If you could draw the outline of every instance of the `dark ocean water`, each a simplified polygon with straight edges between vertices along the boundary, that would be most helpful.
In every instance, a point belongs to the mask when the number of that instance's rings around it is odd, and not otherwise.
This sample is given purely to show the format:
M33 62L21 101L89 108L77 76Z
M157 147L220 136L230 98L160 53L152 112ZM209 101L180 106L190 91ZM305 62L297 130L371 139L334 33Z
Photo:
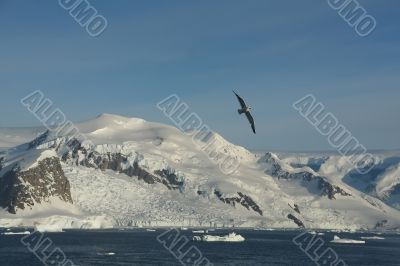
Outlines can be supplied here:
M69 231L61 233L48 233L44 234L53 242L52 248L57 247L64 251L67 257L77 265L182 265L162 244L157 241L157 236L167 230L159 229L155 232L147 232L143 230L115 231ZM301 232L285 231L269 231L235 230L245 237L247 241L240 243L221 243L189 242L189 245L195 245L209 261L216 265L317 265L291 241ZM365 245L335 244L328 243L333 237L333 233L327 233L321 237L325 242L324 248L331 248L349 265L394 265L400 265L400 235L381 235L386 240L367 240ZM14 235L10 236L0 235L0 266L11 266L45 265L21 243L22 235ZM355 239L372 234L351 234L339 233L340 236ZM181 231L180 233L191 239L193 235L191 231ZM218 230L209 234L223 235L230 231Z

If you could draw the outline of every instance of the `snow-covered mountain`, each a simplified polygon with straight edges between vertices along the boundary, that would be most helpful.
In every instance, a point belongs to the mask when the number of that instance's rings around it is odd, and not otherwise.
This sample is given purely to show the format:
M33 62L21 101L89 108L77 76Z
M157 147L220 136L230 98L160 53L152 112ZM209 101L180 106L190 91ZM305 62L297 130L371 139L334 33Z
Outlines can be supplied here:
M399 192L400 177L398 178L400 158L395 152L378 154L380 161L376 168L366 176L361 176L341 157L333 155L287 154L254 154L244 148L230 143L214 132L211 137L217 140L213 147L238 160L239 166L231 175L222 172L215 161L188 135L173 127L140 119L104 114L94 119L77 125L88 141L80 141L69 135L56 136L54 132L45 131L33 140L15 147L0 155L0 206L4 209L0 214L0 226L31 226L56 228L97 228L121 226L229 226L295 228L300 227L342 229L400 229Z

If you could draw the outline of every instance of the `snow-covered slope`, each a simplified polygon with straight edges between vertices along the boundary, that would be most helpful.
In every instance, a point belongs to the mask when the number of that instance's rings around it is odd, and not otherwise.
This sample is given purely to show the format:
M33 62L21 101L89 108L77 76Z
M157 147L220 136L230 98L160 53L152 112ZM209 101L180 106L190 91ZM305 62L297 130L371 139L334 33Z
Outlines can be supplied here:
M381 200L400 211L400 151L380 151L374 153L376 164L370 172L365 174L361 174L354 170L354 167L347 162L346 158L331 153L297 154L293 154L283 153L279 155L285 163L298 167L302 167L307 166L314 169L318 174L326 177L331 180L339 180L351 188L364 193Z
M345 166L340 157L328 156L309 158L302 156L287 156L270 153L259 155L250 152L244 148L230 143L218 134L213 133L214 149L237 159L239 165L233 173L225 174L214 160L188 135L173 127L140 119L104 114L92 120L76 125L89 141L80 142L67 134L57 138L52 132L45 132L35 140L9 150L0 160L1 178L11 169L17 169L21 175L34 172L41 162L49 158L57 158L70 185L71 204L77 211L72 213L60 213L59 202L60 196L52 190L47 191L48 196L44 202L34 204L31 208L17 209L14 219L20 225L40 224L45 226L49 221L62 220L55 223L70 228L74 225L87 227L106 226L225 226L274 227L295 228L299 227L349 229L397 229L400 225L400 212L390 207L373 195L351 184L346 178L352 171L351 166ZM396 184L396 168L388 168L376 178L378 195L387 195L388 188ZM0 225L10 226L10 214L0 214ZM28 190L33 191L37 188L33 184Z

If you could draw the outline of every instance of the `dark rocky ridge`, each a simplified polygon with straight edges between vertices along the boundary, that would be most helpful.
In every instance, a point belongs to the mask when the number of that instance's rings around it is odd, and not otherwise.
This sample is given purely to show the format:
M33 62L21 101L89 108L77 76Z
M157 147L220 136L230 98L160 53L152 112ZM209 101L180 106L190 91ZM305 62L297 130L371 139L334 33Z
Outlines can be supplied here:
M341 188L337 186L333 185L320 176L317 176L309 172L304 171L296 173L290 173L282 169L281 165L276 160L271 153L266 153L266 162L270 164L270 169L266 170L265 173L274 177L290 180L300 180L305 183L316 182L318 188L321 192L320 196L326 196L331 200L335 199L335 194L339 194L343 196L352 196Z
M36 203L47 202L52 197L57 197L66 202L72 203L69 180L65 176L58 158L54 157L40 160L37 166L25 171L21 171L17 163L11 170L6 172L0 179L0 207L4 208L9 212L15 214L19 208L21 211L27 207L32 207Z
M288 206L298 213L299 214L301 214L299 207L297 204L296 205L295 203L293 208L288 202Z
M45 143L50 133L50 131L48 130L46 131L30 142L28 144L28 149L30 149L35 148L44 143Z
M387 225L388 221L386 219L384 220L380 220L382 221L377 222L374 228L375 229L383 228L386 223Z
M305 228L305 226L303 222L292 214L288 214L287 218L291 220L300 228Z
M239 197L224 197L222 193L220 191L216 190L215 189L214 193L217 197L219 199L223 202L232 206L235 207L236 203L237 203L249 210L251 209L256 212L262 216L263 214L262 210L260 208L254 201L251 197L244 194L240 192L237 192L238 196Z
M108 152L104 154L101 154L95 151L88 151L78 143L73 143L74 148L72 151L65 153L62 157L62 161L71 161L77 165L103 170L112 170L121 173L123 173L131 177L135 177L149 184L160 183L164 185L169 189L178 189L183 185L183 181L179 180L177 175L169 170L165 169L155 171L151 173L138 165L136 161L131 164L128 160L128 157L120 153L112 153ZM79 160L79 152L85 156L83 160Z

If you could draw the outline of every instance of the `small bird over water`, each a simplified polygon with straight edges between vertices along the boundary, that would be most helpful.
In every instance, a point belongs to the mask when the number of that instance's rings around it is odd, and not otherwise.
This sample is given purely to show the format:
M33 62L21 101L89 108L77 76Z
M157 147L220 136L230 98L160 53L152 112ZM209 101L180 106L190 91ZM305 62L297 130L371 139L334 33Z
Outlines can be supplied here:
M241 106L241 109L238 109L239 116L240 115L244 113L245 113L246 116L251 125L252 129L254 134L256 134L254 120L250 112L252 108L251 108L250 104L248 107L246 104L244 100L234 91L233 92L236 96Z

